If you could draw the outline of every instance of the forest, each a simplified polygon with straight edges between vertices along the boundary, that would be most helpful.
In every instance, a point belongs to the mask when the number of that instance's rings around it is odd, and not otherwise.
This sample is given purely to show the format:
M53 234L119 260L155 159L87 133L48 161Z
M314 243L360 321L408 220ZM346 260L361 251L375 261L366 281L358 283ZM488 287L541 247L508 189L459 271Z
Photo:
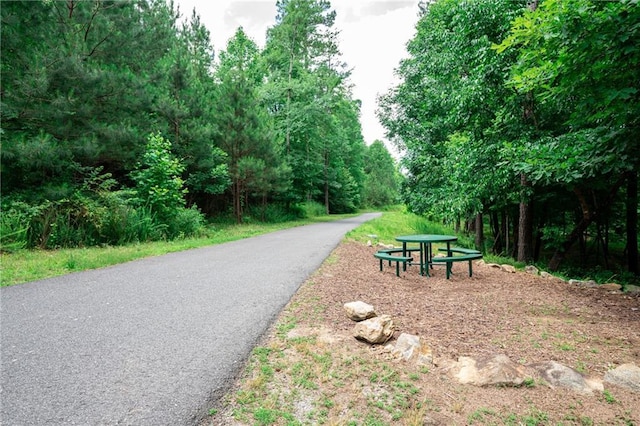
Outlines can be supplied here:
M353 99L348 66L342 61L334 26L335 16L328 1L278 1L275 23L269 30L263 50L239 28L224 48L214 52L209 33L195 10L184 18L174 3L163 0L115 1L45 1L2 2L2 237L3 249L67 247L126 243L193 235L210 218L228 217L238 222L249 220L276 221L300 217L306 204L329 213L349 213L363 207L377 207L397 203L400 176L393 159L381 141L366 144L361 132L359 100Z
M360 101L353 97L349 66L341 56L334 12L328 0L276 0L277 15L262 49L239 28L225 47L211 46L210 34L195 11L186 17L169 0L103 1L2 1L1 14L1 131L2 250L113 245L194 235L208 221L223 217L235 221L280 221L300 217L310 204L327 213L345 213L403 203L409 211L475 236L476 247L526 263L545 263L552 272L564 265L613 271L612 275L638 277L638 207L640 40L640 8L637 0L439 0L419 2L415 36L406 42L407 54L395 71L400 82L378 98L378 117L402 156L398 164L381 141L364 141L360 126Z
M638 276L638 172L640 143L640 8L637 0L604 1L584 0L441 0L421 3L415 37L407 43L408 55L395 70L402 81L380 97L378 114L391 139L403 150L407 180L403 189L404 201L412 211L475 233L476 246L526 262L541 262L554 272L568 259L576 267L619 271L606 277Z

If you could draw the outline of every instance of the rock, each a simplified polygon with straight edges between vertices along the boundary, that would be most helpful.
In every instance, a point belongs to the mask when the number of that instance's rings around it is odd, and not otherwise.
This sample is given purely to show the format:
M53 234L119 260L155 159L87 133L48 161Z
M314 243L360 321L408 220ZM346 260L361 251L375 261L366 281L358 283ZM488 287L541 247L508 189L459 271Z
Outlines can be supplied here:
M640 294L640 286L630 285L626 285L625 288L625 293L636 294Z
M600 289L608 291L618 291L622 289L622 287L620 284L614 283L607 283L599 286Z
M586 281L572 279L570 281L569 279L569 284L576 285L583 287L590 288L596 287L599 285L593 280L584 280Z
M367 246L370 247L372 246L372 244L371 240L368 240L367 242Z
M419 336L403 333L398 338L396 345L392 348L392 354L407 361L414 359L418 365L433 365L433 354L431 349L429 346L422 342Z
M640 392L640 368L634 364L623 364L615 369L607 371L604 376L604 381L610 383L625 387L635 392Z
M361 301L357 301L344 304L344 308L348 317L354 321L360 321L368 319L376 316L376 314L373 306Z
M385 249L391 249L395 248L393 244L385 244L379 241L377 245Z
M537 275L539 274L539 269L532 265L527 265L525 268L525 272L530 274Z
M540 276L544 278L551 278L555 277L551 274L545 271L541 271L543 272L540 272Z
M506 264L502 264L504 265L500 265L500 269L506 272L513 273L517 272L516 271L516 269L514 266Z
M603 391L603 386L600 381L586 377L577 371L554 361L543 362L528 364L527 368L531 369L551 387L559 387L571 389L578 392L588 394L594 390Z
M486 264L486 266L497 269L499 269L502 267L498 264L494 263L490 263Z
M355 325L353 332L354 338L365 341L372 344L384 343L392 337L394 330L394 324L390 315L382 315L377 317L371 318L360 322Z
M449 374L456 379L462 384L470 384L478 386L520 386L528 376L527 371L524 367L512 362L506 355L500 354L493 354L476 359L469 357L459 357L458 362L448 366Z
M405 360L409 360L413 355L416 350L420 347L420 340L419 336L408 334L403 332L398 338L396 345L393 347L392 352Z

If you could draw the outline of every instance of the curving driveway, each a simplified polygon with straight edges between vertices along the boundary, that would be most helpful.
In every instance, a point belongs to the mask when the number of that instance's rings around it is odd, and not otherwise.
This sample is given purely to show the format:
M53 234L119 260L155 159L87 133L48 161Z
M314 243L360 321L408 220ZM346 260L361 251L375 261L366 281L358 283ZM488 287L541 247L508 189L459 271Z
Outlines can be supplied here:
M345 233L380 214L372 213L349 219L294 228L234 242L139 260L118 265L0 289L0 334L1 353L0 425L195 425L206 413L207 407L222 395L235 378L251 350L297 289L339 243Z

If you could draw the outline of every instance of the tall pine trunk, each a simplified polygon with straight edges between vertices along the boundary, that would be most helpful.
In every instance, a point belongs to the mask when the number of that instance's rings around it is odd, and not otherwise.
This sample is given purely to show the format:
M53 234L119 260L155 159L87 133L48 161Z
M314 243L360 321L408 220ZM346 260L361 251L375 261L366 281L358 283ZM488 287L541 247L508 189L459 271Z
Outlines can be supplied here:
M626 210L627 262L629 271L639 276L638 231L638 175L637 171L632 171L627 173L627 187Z

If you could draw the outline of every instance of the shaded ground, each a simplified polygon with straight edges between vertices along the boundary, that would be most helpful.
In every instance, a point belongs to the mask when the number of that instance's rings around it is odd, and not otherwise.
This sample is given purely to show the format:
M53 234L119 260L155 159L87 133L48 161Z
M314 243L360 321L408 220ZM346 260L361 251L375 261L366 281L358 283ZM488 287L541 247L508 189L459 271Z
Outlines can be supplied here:
M455 264L453 278L446 281L443 267L436 268L430 278L419 276L415 266L398 278L393 267L380 272L373 256L376 248L348 241L338 247L323 266L297 293L283 312L272 332L254 354L245 374L230 394L218 414L208 419L206 424L421 424L577 424L581 425L640 424L640 394L606 383L604 393L585 395L562 389L551 389L543 383L517 388L482 388L456 383L435 366L429 369L393 359L382 346L369 346L350 337L354 324L344 314L343 303L359 300L374 305L377 313L392 315L397 329L391 344L400 333L417 334L432 347L436 360L501 353L522 364L553 360L598 379L608 370L624 363L640 364L640 300L636 297L600 289L586 288L521 272L510 273L484 265L474 265L474 277L467 277L466 264Z

